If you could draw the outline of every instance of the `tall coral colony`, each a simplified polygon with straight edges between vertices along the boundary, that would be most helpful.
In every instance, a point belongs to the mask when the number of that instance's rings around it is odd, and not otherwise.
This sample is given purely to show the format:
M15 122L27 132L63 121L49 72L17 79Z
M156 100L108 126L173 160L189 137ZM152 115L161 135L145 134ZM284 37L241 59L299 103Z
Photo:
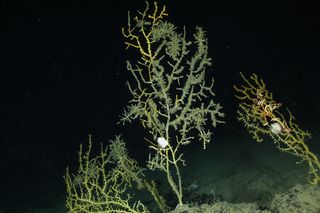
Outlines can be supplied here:
M225 116L221 111L222 106L214 101L213 80L205 81L211 74L206 73L207 68L211 65L211 59L208 55L208 43L205 30L197 26L192 40L188 40L185 27L180 33L175 25L164 19L168 16L165 6L160 8L156 2L152 7L147 3L145 10L138 13L132 20L129 12L128 19L128 25L122 29L127 49L137 50L140 55L140 59L134 63L127 61L127 68L133 77L134 81L127 84L132 97L127 108L121 118L121 122L126 123L138 118L144 128L148 130L149 135L147 139L149 142L151 151L147 165L150 170L159 170L165 173L168 182L177 198L179 205L183 204L182 180L180 172L180 166L185 165L184 154L180 152L180 148L193 142L200 141L205 149L212 137L212 126L225 122L221 119Z

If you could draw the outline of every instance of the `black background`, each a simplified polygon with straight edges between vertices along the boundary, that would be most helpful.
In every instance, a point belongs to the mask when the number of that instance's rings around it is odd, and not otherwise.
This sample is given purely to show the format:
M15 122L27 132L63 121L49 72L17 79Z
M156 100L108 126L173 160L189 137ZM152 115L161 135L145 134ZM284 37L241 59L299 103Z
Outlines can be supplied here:
M67 165L75 166L77 160L76 152L80 143L86 143L88 134L93 134L96 142L106 142L116 134L122 134L130 142L128 147L140 147L143 130L133 126L123 127L115 123L130 97L124 82L131 78L125 67L125 60L134 61L132 50L126 51L121 33L121 27L126 26L128 9L133 13L146 7L144 1L40 1L2 1L0 3L0 164L2 183L6 186L3 190L9 194L29 184L54 179L61 181L61 191L63 188L62 177ZM236 104L232 86L240 82L239 71L247 74L256 73L264 79L276 98L292 111L304 128L310 130L314 135L319 135L320 101L320 64L320 1L173 1L158 1L166 4L169 15L168 19L181 29L185 25L190 37L197 24L207 30L210 54L213 59L212 73L215 78L215 88L216 98L224 107L227 124L217 130L217 135L236 134L239 128L243 128L235 119ZM137 148L132 150L134 155L142 151Z

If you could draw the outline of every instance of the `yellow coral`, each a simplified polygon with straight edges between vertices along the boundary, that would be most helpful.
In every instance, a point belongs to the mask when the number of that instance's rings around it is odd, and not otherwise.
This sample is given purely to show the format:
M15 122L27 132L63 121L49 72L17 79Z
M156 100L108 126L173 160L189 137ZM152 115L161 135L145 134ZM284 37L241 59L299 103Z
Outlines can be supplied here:
M89 144L87 152L83 152L82 145L80 145L79 156L79 168L76 174L71 174L67 167L65 178L67 193L66 207L68 208L68 213L107 213L111 212L142 213L146 213L151 212L139 201L134 202L130 193L127 191L130 187L132 182L140 182L142 170L137 166L135 161L127 157L126 151L120 151L123 158L131 162L125 162L128 171L123 171L122 167L119 163L116 167L113 166L115 159L120 157L115 153L111 153L115 150L109 152L109 147L105 148L101 145L101 153L94 157L91 157L91 153L92 143L91 136L89 136ZM113 147L118 147L125 150L123 146L123 142L120 137L116 137L115 141L111 141Z
M130 47L137 48L140 52L142 59L145 63L151 63L153 59L157 56L157 52L152 49L152 45L155 41L151 38L153 38L152 30L151 32L150 27L156 27L164 17L164 16L168 16L164 5L160 11L159 10L157 2L154 2L154 10L152 14L148 14L149 6L148 2L146 2L147 6L145 11L142 14L140 11L141 18L134 17L134 21L136 22L136 26L131 26L130 16L128 16L128 25L127 29L122 28L122 33L127 40L125 43L128 49Z
M305 142L306 139L311 137L310 133L299 128L291 112L288 109L288 119L286 120L284 115L279 111L282 104L273 100L273 95L266 88L264 81L255 74L253 74L247 79L241 72L240 74L245 83L239 86L234 86L236 93L236 99L240 100L239 109L237 112L239 121L243 123L249 132L257 142L263 141L262 136L266 135L271 137L276 144L278 149L282 151L287 152L301 158L301 162L306 161L309 166L309 181L313 184L318 184L320 181L320 164L318 159L315 154L311 152Z

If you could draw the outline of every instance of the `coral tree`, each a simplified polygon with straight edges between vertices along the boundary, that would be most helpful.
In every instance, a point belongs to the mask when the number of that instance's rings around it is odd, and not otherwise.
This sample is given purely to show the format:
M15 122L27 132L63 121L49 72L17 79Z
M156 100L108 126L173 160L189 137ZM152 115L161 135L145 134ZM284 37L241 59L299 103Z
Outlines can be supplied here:
M122 29L127 49L136 49L140 55L140 59L133 64L127 60L127 68L135 79L127 85L132 96L127 108L121 118L121 123L130 122L135 119L139 119L142 124L150 133L148 138L149 147L153 152L149 157L148 168L152 170L157 169L164 172L170 185L178 200L179 205L183 204L182 180L179 166L186 164L179 148L196 140L202 142L204 150L212 138L211 127L224 122L220 119L225 115L221 112L221 106L213 100L213 78L207 81L206 70L211 64L211 59L208 55L208 44L205 31L200 27L196 27L192 42L187 39L186 31L184 27L182 33L178 33L175 25L165 20L168 15L165 7L160 7L155 2L152 10L147 2L146 9L133 18L128 15L128 26ZM155 143L159 137L167 145L162 147Z
M236 97L240 102L238 112L238 120L242 122L249 132L258 143L264 140L262 136L266 135L270 137L274 142L279 150L285 152L292 154L300 158L302 163L304 161L308 163L309 167L309 179L312 184L320 184L320 163L315 154L311 152L305 141L306 139L311 137L310 133L299 128L291 112L288 109L288 118L286 119L284 115L280 110L282 104L274 100L272 94L266 88L264 81L254 74L247 78L241 73L240 74L245 84L238 86L234 86L236 93Z

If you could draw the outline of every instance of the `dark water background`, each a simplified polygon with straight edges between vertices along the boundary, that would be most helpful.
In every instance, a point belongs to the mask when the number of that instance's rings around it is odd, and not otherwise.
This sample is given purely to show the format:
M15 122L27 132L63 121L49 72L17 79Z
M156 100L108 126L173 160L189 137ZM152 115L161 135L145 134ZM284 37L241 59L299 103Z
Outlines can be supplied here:
M77 165L77 151L80 143L86 143L89 134L93 134L95 141L107 143L115 134L123 134L128 143L128 148L134 157L143 163L146 157L145 144L141 143L145 131L135 124L125 127L116 124L118 118L130 97L125 84L130 77L125 66L125 59L135 60L125 48L121 34L121 28L127 24L127 10L135 11L144 8L144 1L107 1L103 3L79 2L36 1L20 3L5 0L0 2L0 155L1 187L0 212L22 212L28 209L59 204L57 212L62 211L65 194L63 176L67 165L75 169ZM207 30L210 54L213 59L212 75L215 79L216 100L221 103L226 114L226 124L215 129L215 138L222 140L229 137L243 136L247 133L236 120L235 113L237 105L233 91L233 85L240 82L239 71L247 74L256 73L264 79L276 99L291 110L302 128L310 131L316 138L320 138L320 82L319 78L320 34L320 3L316 1L211 1L196 1L189 3L182 1L165 1L169 14L169 20L181 28L184 24L191 37L192 30L198 25ZM318 141L311 139L309 142L312 149L319 153ZM233 140L229 140L228 149L233 149ZM245 145L250 147L252 142Z

